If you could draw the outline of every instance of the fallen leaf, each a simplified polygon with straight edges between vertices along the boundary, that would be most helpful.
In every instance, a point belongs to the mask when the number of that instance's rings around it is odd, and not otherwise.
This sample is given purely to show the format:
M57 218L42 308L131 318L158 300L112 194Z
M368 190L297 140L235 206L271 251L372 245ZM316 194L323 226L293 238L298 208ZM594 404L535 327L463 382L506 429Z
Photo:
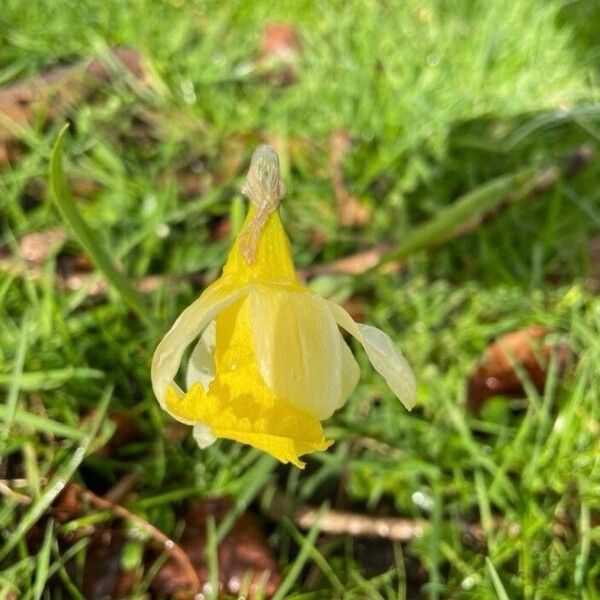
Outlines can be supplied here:
M55 500L52 506L52 512L53 516L57 521L62 523L78 517L82 515L84 511L82 502L80 496L80 487L69 482Z
M309 241L309 245L310 249L314 252L318 252L322 250L328 242L328 238L327 234L324 230L320 229L313 229L310 233Z
M521 365L536 388L540 391L544 389L547 372L547 365L552 354L556 352L560 373L564 370L571 356L571 348L565 343L553 344L545 340L550 331L542 326L532 326L503 335L488 347L479 365L469 379L467 404L472 411L478 412L488 398L498 395L519 396L524 394L523 384L514 367L515 363Z
M243 595L247 598L269 597L273 595L281 582L281 578L275 558L257 519L253 514L246 512L240 516L218 547L219 583L219 591L234 595ZM222 521L232 507L231 498L217 498L190 503L185 520L185 527L182 537L178 542L180 546L188 555L202 583L207 584L209 579L208 567L205 556L207 523L211 516L217 524ZM160 596L185 593L189 587L189 583L174 560L170 559L161 568L152 582L152 591Z
M302 47L299 36L292 25L283 23L269 23L264 29L260 49L260 55L258 63L259 69L265 73L269 82L275 85L286 85L294 82L297 77L296 66Z
M125 534L119 529L106 527L97 531L92 535L87 549L83 573L83 595L88 600L100 600L108 598L127 598L139 574L134 570L123 570L122 563L123 550L127 541Z
M283 62L290 63L295 61L301 49L301 44L298 36L293 26L289 24L281 23L271 23L266 25L261 43L261 52L264 57L275 58Z
M87 256L83 254L72 255L74 254L61 253L57 258L57 274L62 278L66 280L73 275L87 274L89 275L93 270L93 264Z
M567 178L571 178L578 174L581 170L591 163L595 156L596 152L595 148L589 144L583 144L567 154L564 160L564 173Z
M341 274L348 275L358 275L377 265L383 255L394 248L392 244L380 244L373 247L339 259L326 263L314 265L299 270L299 275L304 279L309 279L321 275ZM385 273L391 273L399 270L402 266L400 262L395 261L385 265L381 271Z
M42 266L55 250L58 247L63 244L67 237L66 232L62 227L56 227L24 235L19 241L19 251L21 256L29 265L36 266Z

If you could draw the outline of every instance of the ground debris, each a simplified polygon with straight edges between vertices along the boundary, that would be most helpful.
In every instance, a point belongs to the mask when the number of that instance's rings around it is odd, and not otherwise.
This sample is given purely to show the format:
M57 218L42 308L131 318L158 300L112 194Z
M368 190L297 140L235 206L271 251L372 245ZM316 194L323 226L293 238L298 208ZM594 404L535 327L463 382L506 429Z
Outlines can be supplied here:
M317 276L324 275L358 275L367 271L377 265L383 256L393 248L393 244L381 244L335 260L327 263L318 264L300 269L298 274L304 279L310 279ZM392 273L399 270L403 264L397 261L393 261L383 266L382 272L387 273Z
M550 332L545 326L530 326L523 329L507 333L499 338L487 348L478 366L469 378L467 404L472 411L478 412L488 398L498 395L519 396L524 394L523 382L517 371L520 365L538 391L542 391L545 385L548 363L552 354L556 354L558 362L559 372L563 371L571 357L571 349L565 342L551 343L546 339Z
M275 558L257 519L253 514L246 512L240 516L218 547L218 573L219 591L248 598L269 597L273 595L281 582L281 578ZM212 517L218 525L232 508L231 498L224 497L191 502L185 518L185 528L179 543L181 547L188 555L202 585L206 586L209 581L209 574L207 560L205 555L208 520ZM187 583L175 561L171 559L161 567L152 583L152 591L160 596L180 594L189 590Z
M127 476L103 497L74 482L68 483L49 511L57 523L63 524L86 515L90 508L111 513L115 518L99 526L85 526L61 540L68 545L84 537L90 538L83 573L83 585L86 598L124 597L141 575L141 568L151 568L159 557L166 552L167 558L151 580L151 591L159 597L195 598L210 585L210 573L206 554L208 521L213 518L216 525L222 522L234 505L230 497L222 497L191 501L183 517L184 526L182 537L175 542L139 515L116 503L116 499L130 492L135 480L134 476ZM219 592L249 598L270 598L282 582L276 560L257 517L246 511L235 522L218 546L217 555ZM125 545L132 541L142 544L139 565L127 568L123 566L122 555ZM33 548L41 542L42 528L38 527L32 531L29 541ZM148 536L143 541L138 534L131 539L122 523L126 523Z
M297 78L297 65L302 46L300 39L295 29L291 24L283 23L269 23L264 27L257 66L271 85L288 85L295 82Z
M19 240L19 247L21 256L27 263L39 266L45 262L51 255L55 248L61 245L66 239L66 233L64 229L60 227L56 227L31 233L24 236Z
M123 567L123 551L128 540L126 534L121 529L111 528L102 528L94 533L87 548L83 574L83 581L82 590L87 600L100 600L108 598L127 598L140 574L136 568L128 569Z

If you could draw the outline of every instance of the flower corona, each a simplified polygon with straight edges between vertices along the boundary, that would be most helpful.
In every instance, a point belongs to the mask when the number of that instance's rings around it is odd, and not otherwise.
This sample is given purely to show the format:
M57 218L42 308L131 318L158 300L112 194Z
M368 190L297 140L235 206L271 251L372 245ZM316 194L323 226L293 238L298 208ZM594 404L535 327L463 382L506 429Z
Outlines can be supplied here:
M179 421L193 426L196 441L202 449L221 437L236 440L269 453L281 461L304 466L299 456L326 449L332 442L325 439L321 422L342 406L356 385L359 377L359 368L339 329L344 329L362 344L371 363L409 410L414 405L415 379L405 359L385 333L372 326L356 323L342 307L317 295L298 280L292 258L290 245L276 210L284 193L277 154L270 146L262 145L254 152L243 193L252 201L246 221L230 252L221 277L204 290L198 299L185 309L159 344L153 356L151 375L154 392L162 408ZM185 392L175 381L185 351L195 341L186 369Z

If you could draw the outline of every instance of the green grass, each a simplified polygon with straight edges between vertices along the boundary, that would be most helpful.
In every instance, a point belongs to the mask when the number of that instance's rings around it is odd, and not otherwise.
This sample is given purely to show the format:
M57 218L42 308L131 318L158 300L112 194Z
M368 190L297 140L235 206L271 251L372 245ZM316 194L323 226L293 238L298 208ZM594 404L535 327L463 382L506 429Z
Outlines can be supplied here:
M282 211L299 266L319 264L384 241L395 243L408 265L401 272L353 277L322 276L310 284L337 301L356 298L366 306L366 320L387 330L403 349L419 380L418 405L409 415L390 394L356 347L363 378L346 407L327 422L327 434L337 441L328 453L312 456L305 472L279 466L256 451L222 441L201 452L189 436L180 442L149 389L149 360L162 333L201 289L185 276L139 298L112 287L105 300L91 302L84 290L66 291L58 286L58 248L35 279L24 272L0 270L0 386L7 400L0 408L1 479L27 478L28 508L7 497L0 504L0 595L16 588L27 598L78 597L85 542L66 550L55 542L69 528L110 517L91 508L74 523L52 524L42 516L61 484L70 478L102 493L131 471L139 474L126 505L169 535L178 535L184 500L228 493L234 497L233 514L211 532L211 548L249 505L262 517L285 579L280 598L466 598L595 599L600 575L600 386L600 304L591 280L595 268L587 247L600 228L599 166L595 161L574 179L560 178L550 192L507 208L469 233L430 249L416 227L433 219L447 223L459 213L449 207L458 199L479 198L524 171L555 164L579 145L599 143L600 10L593 2L536 0L361 2L234 2L3 0L0 9L0 84L6 85L79 58L102 54L112 45L135 47L146 57L154 83L149 89L122 80L69 112L70 127L63 141L63 165L69 186L78 179L94 180L96 189L76 205L99 244L132 280L149 275L218 274L231 240L211 236L217 218L239 219L239 189L250 154L260 140L270 140L280 152L288 193ZM524 400L491 399L478 417L465 408L466 380L484 349L498 335L532 324L544 324L572 346L576 357L564 375L551 368L542 394L529 385ZM52 149L65 120L18 130L23 155L0 173L0 241L13 258L19 258L18 240L26 234L63 224L54 201L46 190ZM319 537L317 529L298 531L291 515L275 523L268 519L269 494L276 486L298 501L377 514L382 511L426 520L424 535L402 546L379 542L361 551L361 539ZM336 128L346 128L356 140L343 166L349 189L373 211L365 229L342 229L337 225L329 173L328 136ZM302 41L295 84L280 87L269 82L255 61L265 23L293 22ZM108 457L97 451L114 432L113 414L125 410L141 429L140 438ZM200 174L202 191L184 199L176 172L192 162ZM480 522L487 535L476 544L464 531L467 522ZM137 123L149 112L155 115L150 136L140 138ZM76 234L59 250L70 255L82 252ZM35 553L25 541L30 530L37 530L40 550ZM140 573L139 598L148 580ZM325 242L313 244L316 231Z

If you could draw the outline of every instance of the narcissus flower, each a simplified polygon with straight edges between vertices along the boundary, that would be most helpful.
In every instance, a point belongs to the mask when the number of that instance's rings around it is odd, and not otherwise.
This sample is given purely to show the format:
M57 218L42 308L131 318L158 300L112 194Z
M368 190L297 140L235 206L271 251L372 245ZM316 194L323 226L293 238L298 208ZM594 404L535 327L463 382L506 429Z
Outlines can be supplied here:
M299 457L308 453L325 450L332 442L325 439L321 422L342 406L356 385L359 377L359 368L339 329L344 329L362 344L371 363L407 408L413 407L415 392L415 379L406 361L385 333L372 326L356 323L342 307L315 294L298 280L291 255L291 247L276 210L284 193L277 155L270 146L260 146L253 156L243 193L251 199L251 206L243 228L232 247L221 277L208 287L197 300L185 309L159 344L153 357L151 373L153 388L160 405L177 420L193 426L196 441L202 449L221 437L258 447L283 462L303 466ZM174 381L185 351L195 341L187 366L185 392Z

